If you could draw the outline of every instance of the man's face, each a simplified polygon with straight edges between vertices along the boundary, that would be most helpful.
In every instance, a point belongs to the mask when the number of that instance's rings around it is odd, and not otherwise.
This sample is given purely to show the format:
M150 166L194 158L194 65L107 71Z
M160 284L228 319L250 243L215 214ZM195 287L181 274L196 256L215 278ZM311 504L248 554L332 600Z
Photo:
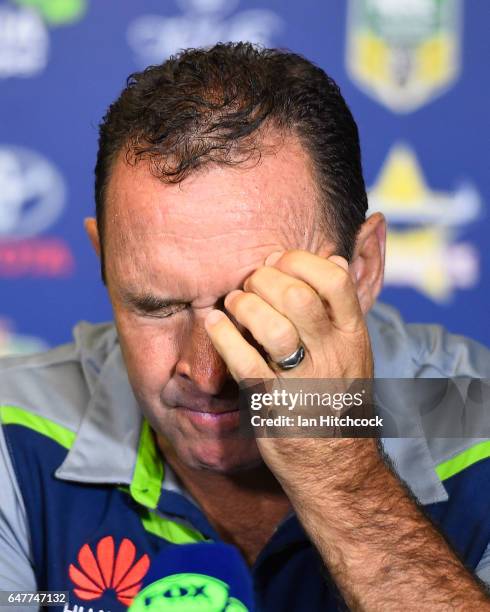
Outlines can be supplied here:
M152 176L144 162L130 168L121 157L115 165L107 190L106 227L104 239L107 281L122 349L130 380L137 400L152 425L173 447L181 461L190 466L228 472L254 466L261 461L255 441L239 434L238 389L203 328L205 317L216 306L220 307L227 293L242 286L244 281L272 252L298 248L329 256L335 248L320 230L313 179L305 153L297 142L291 138L273 154L265 154L258 165L245 167L209 166L190 176L179 185L167 185Z

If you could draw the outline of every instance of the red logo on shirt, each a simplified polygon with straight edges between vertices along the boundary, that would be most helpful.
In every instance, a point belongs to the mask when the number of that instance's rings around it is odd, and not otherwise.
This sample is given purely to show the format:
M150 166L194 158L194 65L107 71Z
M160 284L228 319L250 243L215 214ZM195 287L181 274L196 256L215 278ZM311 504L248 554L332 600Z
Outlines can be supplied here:
M89 545L85 544L80 550L77 558L80 569L73 564L69 565L69 576L75 585L74 594L82 600L94 600L100 598L104 592L110 589L114 591L118 600L124 605L129 606L142 585L142 580L149 568L150 560L147 554L142 555L135 563L136 550L135 545L127 538L123 539L116 554L114 540L112 536L103 537L97 544L95 556Z

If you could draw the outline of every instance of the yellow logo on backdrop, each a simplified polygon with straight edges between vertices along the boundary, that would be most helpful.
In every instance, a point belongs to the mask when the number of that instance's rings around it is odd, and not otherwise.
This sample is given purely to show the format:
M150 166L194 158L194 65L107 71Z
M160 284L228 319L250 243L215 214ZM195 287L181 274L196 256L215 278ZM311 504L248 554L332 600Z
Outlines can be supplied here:
M461 21L461 0L350 0L347 24L347 68L351 77L362 89L395 112L402 113L411 112L441 93L455 82L460 71Z
M427 185L414 152L408 146L397 144L391 151L374 185L369 192L369 212L380 211L386 216L389 228L387 242L386 285L411 286L433 300L441 302L450 298L455 289L470 288L476 284L479 275L478 254L473 244L457 241L458 229L477 218L480 210L480 197L472 185L464 185L453 192L432 191Z

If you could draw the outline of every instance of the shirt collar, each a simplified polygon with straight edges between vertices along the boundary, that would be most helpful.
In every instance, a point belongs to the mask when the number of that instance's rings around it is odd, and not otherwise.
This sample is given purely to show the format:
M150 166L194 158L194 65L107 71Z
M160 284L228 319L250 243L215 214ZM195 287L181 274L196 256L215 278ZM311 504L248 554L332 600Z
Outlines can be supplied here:
M88 483L111 483L130 484L132 480L141 440L144 436L142 416L131 389L119 345L115 344L110 351L101 367L85 414L79 429L74 443L63 462L56 472L56 476L65 480Z
M397 474L408 486L421 504L426 505L449 500L447 492L435 470L435 465L423 429L420 414L410 404L409 398L405 398L404 409L410 429L407 433L410 437L396 438L382 438L384 450L391 460ZM393 385L396 386L396 379L414 377L415 373L407 335L403 322L394 310L384 305L378 305L368 314L367 321L374 358L374 379L394 379ZM403 401L403 397L398 397L396 401Z

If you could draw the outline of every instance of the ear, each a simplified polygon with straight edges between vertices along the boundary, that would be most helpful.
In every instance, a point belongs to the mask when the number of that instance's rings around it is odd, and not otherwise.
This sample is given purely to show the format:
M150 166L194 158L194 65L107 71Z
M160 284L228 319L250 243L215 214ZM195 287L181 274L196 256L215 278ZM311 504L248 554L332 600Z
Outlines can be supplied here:
M100 245L100 241L97 223L95 218L91 217L84 220L84 226L88 236L97 255L99 258L101 252Z
M349 268L354 282L357 288L357 294L364 315L369 311L375 302L383 286L386 239L386 222L384 216L380 213L374 213L363 223L357 236L353 256Z

